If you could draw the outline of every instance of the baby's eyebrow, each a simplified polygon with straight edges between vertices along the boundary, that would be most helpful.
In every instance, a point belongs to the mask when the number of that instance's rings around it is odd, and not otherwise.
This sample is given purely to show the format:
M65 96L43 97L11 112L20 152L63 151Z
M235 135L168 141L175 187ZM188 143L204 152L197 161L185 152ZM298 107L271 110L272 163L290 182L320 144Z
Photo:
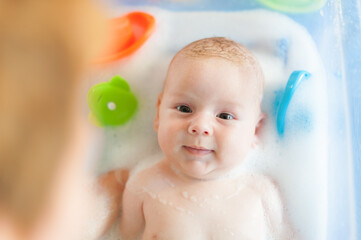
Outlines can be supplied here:
M240 103L236 102L232 102L226 101L227 102L222 102L220 103L221 105L226 107L229 108L234 108L243 109L244 107L244 105Z
M172 98L170 99L179 98L187 98L191 100L195 99L197 97L195 96L194 95L189 93L190 92L175 92L177 93L173 93L170 97Z
M216 101L216 105L223 109L222 110L222 111L233 110L231 109L241 110L245 108L244 104L235 101L223 100L225 101L219 100L221 101L214 100ZM169 96L172 101L177 101L180 97L182 100L186 99L190 101L197 101L197 95L192 94L188 92L176 92Z

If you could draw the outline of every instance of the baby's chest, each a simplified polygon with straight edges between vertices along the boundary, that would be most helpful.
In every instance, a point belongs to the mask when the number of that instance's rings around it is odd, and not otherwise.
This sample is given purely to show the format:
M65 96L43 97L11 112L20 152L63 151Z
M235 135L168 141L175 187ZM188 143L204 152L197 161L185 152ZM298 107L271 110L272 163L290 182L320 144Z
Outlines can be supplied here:
M228 199L214 198L205 199L189 196L177 197L165 196L158 195L148 199L144 205L144 214L146 222L146 226L143 239L190 239L204 240L215 239L264 239L266 229L263 209L262 204L257 198L249 197L242 198L240 196Z

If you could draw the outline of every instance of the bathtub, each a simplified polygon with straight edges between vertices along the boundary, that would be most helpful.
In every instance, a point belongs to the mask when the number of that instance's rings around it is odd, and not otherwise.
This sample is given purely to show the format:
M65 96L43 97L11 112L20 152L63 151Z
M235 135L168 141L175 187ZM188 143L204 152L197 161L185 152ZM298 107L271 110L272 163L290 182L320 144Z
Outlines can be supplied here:
M360 22L361 2L348 0L340 1L328 0L321 9L300 13L293 13L272 9L257 1L223 0L225 1L211 0L178 1L154 0L114 0L107 3L109 7L111 16L117 16L127 11L136 10L160 12L165 11L169 14L175 14L193 12L212 12L235 14L245 11L261 9L284 16L292 20L306 30L312 38L318 55L323 65L325 82L319 89L326 92L323 106L328 109L323 113L328 121L326 131L327 137L320 138L323 142L327 156L327 164L319 166L326 181L320 188L324 193L320 194L324 199L315 206L324 210L317 212L322 222L306 234L302 234L307 239L326 239L330 240L351 239L361 239L361 135L360 120L361 114L359 106L361 99L361 86L358 82L361 71L357 66L361 66L361 35ZM106 131L105 155L103 159L106 163L101 166L103 170L108 168L121 165L113 163L120 159L115 157L124 147L110 139L117 135L117 140L129 146L137 142L136 138L126 140L121 134L131 132L136 127L132 125ZM108 74L97 74L91 78L90 85L103 81L115 74L122 74L131 79L134 74L125 69L134 63L128 63L126 59L107 68ZM137 84L133 84L136 95L141 96L139 102L148 98L155 102L155 94L150 94L140 89ZM169 57L164 61L159 59L162 71L157 77L162 79L171 56L177 49L170 48ZM144 130L142 134L155 136L149 131L150 124L136 128ZM151 152L158 147L153 144L140 144ZM135 152L131 151L122 157L131 159ZM131 60L137 58L142 59L146 57L138 55ZM162 84L151 82L157 88ZM145 115L140 110L138 118ZM138 78L146 77L138 74ZM307 223L302 227L307 229ZM300 232L304 231L300 225ZM307 221L307 217L301 221ZM274 25L275 30L279 27ZM298 203L298 207L303 205Z

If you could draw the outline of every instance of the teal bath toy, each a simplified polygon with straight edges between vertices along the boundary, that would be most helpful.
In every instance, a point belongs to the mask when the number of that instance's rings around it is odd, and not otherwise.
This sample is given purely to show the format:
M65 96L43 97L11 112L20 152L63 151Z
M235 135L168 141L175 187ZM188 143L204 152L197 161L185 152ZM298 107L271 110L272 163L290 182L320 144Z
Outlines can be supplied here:
M89 91L87 97L89 107L91 111L90 118L95 121L97 125L104 126L113 126L122 125L129 121L134 114L137 108L137 100L133 93L131 92L128 83L124 79L119 76L115 76L108 82L97 84L92 87Z
M309 72L305 71L293 71L289 78L280 103L279 103L276 115L277 121L277 128L278 134L282 137L284 133L285 123L285 118L288 106L293 95L297 88L303 80L310 78L311 74Z

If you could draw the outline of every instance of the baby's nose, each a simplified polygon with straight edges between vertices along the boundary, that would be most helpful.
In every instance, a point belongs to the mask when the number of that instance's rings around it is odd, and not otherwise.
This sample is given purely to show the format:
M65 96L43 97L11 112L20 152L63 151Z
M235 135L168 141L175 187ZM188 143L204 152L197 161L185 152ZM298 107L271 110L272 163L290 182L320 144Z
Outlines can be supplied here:
M204 118L199 118L197 119L191 123L188 129L188 133L194 135L200 135L211 136L213 133L213 129L212 129L210 121Z

